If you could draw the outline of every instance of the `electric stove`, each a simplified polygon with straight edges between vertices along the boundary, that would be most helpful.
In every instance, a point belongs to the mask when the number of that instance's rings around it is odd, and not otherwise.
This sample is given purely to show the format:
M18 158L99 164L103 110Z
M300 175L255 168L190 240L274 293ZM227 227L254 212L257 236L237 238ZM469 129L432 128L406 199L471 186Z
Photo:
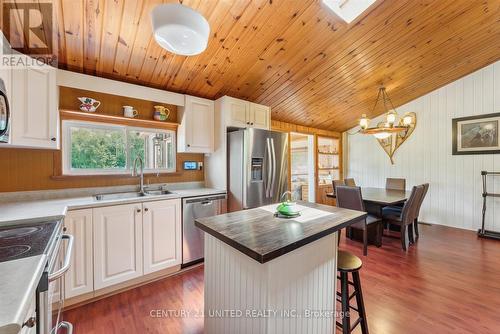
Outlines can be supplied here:
M51 242L50 242L55 230L56 230L60 221L51 221L47 222L18 225L13 225L0 227L0 262L15 260L27 257L39 255L47 253Z

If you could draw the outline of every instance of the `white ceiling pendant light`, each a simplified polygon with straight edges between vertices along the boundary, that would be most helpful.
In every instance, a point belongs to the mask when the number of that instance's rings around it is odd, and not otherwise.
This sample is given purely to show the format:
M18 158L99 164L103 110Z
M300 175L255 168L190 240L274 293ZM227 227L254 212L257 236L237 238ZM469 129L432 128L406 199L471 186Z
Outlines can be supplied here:
M152 19L153 31L155 39L160 46L171 52L179 55L190 56L199 54L206 49L210 32L210 27L207 20L198 12L188 7L181 4L163 4L155 7L151 13Z
M334 13L346 22L349 23L351 22L364 12L368 7L377 0L322 0L324 4L330 8Z

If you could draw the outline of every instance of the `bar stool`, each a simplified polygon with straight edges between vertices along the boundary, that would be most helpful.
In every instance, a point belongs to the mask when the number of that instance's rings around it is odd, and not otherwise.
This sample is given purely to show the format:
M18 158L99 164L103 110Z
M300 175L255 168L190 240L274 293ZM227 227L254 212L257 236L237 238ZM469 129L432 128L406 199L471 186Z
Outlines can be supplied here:
M368 334L368 328L360 281L359 270L362 266L362 262L360 258L349 252L338 250L337 269L340 274L337 278L340 279L341 287L341 293L337 292L337 301L341 303L342 307L342 323L336 321L336 325L342 328L342 334L350 334L359 323L363 334ZM350 309L358 312L358 319L351 325ZM356 297L356 307L350 305L350 300L354 297ZM354 290L352 294L349 294L349 285L353 286ZM353 281L349 281L348 273L351 273Z

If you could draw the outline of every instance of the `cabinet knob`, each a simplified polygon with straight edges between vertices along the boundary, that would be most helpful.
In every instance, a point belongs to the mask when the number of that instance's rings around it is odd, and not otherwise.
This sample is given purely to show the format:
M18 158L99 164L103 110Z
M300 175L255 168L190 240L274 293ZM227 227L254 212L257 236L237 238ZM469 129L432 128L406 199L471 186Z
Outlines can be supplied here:
M190 147L192 145L188 144L187 143L187 147Z
M139 213L141 212L141 209L138 209L136 210L138 214Z
M246 122L247 125L251 124L249 123L251 122Z
M34 317L30 317L22 326L22 327L26 327L31 328L35 326L36 322L36 318Z
M250 125L254 125L253 121L252 123L251 121Z
M55 141L54 142L57 140L55 139L57 138L53 137L52 136L51 141Z
M147 212L148 210L148 208L144 208L144 211Z

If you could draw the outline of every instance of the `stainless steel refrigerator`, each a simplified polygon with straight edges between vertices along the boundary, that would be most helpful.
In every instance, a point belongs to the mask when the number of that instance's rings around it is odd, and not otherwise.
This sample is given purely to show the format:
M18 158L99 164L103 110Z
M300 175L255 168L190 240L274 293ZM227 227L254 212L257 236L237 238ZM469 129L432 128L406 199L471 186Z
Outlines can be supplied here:
M257 129L244 129L228 133L228 212L252 208L279 202L282 194L289 189L288 174L288 137L287 133Z

